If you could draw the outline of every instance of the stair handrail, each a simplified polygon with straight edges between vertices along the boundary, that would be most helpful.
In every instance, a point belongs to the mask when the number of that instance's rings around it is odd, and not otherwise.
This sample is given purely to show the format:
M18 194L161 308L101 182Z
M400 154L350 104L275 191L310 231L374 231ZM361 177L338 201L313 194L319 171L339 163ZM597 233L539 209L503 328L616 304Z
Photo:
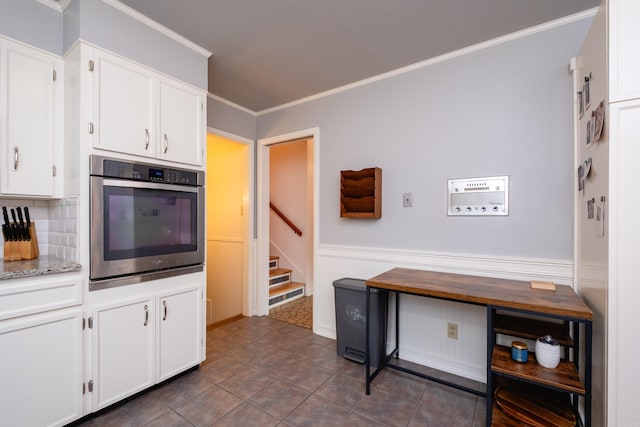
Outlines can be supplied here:
M271 202L269 204L271 209L294 231L297 235L302 236L302 231L281 211Z

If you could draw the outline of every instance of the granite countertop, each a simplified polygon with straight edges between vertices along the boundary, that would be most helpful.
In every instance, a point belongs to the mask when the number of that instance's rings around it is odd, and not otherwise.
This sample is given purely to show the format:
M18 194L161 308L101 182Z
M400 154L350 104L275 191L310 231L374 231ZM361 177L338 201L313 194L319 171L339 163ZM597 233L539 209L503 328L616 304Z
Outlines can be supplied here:
M80 271L81 265L76 263L62 260L53 256L41 256L31 260L9 261L6 262L0 258L0 280L4 280L29 277L69 272L75 272Z

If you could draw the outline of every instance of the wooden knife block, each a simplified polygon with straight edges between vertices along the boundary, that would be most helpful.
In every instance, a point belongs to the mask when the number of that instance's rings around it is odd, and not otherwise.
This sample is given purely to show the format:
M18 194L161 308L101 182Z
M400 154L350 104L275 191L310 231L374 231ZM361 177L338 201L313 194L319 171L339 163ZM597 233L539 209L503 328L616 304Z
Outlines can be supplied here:
M28 260L37 258L39 255L39 251L37 237L34 223L32 221L30 228L30 233L31 241L4 241L4 261Z

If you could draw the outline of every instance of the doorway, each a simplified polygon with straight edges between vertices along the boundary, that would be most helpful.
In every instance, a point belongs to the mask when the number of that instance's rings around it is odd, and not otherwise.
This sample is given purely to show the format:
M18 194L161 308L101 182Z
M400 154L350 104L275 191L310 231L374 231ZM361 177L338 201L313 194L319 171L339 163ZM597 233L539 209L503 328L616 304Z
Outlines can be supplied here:
M250 235L250 175L252 141L214 131L207 134L207 159L205 188L206 202L207 256L207 325L219 323L248 314L248 293L250 273L249 249Z
M298 226L302 231L304 243L288 254L280 254L280 259L284 258L291 262L291 270L295 270L304 283L304 296L312 296L315 276L317 237L318 233L316 220L318 216L317 211L318 177L318 160L319 132L316 128L301 131L260 140L258 144L257 178L257 210L258 220L256 270L257 315L269 315L270 301L270 273L269 269L271 253L274 249L274 243L271 238L272 221L277 222L290 236L295 233L284 224L282 219L274 215L271 205L271 151L277 147L302 143L304 147L304 188L296 188L294 193L279 197L280 209L286 214L289 209L302 209L306 212ZM302 207L288 206L287 198L297 198ZM282 182L287 180L280 174L272 177ZM288 244L276 244L281 249L286 249ZM316 322L314 317L313 322L314 331ZM317 308L314 300L313 311ZM303 256L299 257L301 251Z

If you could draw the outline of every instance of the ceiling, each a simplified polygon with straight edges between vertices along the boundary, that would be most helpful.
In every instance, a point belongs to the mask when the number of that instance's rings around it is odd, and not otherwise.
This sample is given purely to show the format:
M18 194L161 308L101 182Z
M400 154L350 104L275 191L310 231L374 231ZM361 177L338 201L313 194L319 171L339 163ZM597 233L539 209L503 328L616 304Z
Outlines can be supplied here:
M209 62L209 92L251 110L257 112L368 78L481 42L598 6L599 0L183 0L119 0L123 3L212 52Z

